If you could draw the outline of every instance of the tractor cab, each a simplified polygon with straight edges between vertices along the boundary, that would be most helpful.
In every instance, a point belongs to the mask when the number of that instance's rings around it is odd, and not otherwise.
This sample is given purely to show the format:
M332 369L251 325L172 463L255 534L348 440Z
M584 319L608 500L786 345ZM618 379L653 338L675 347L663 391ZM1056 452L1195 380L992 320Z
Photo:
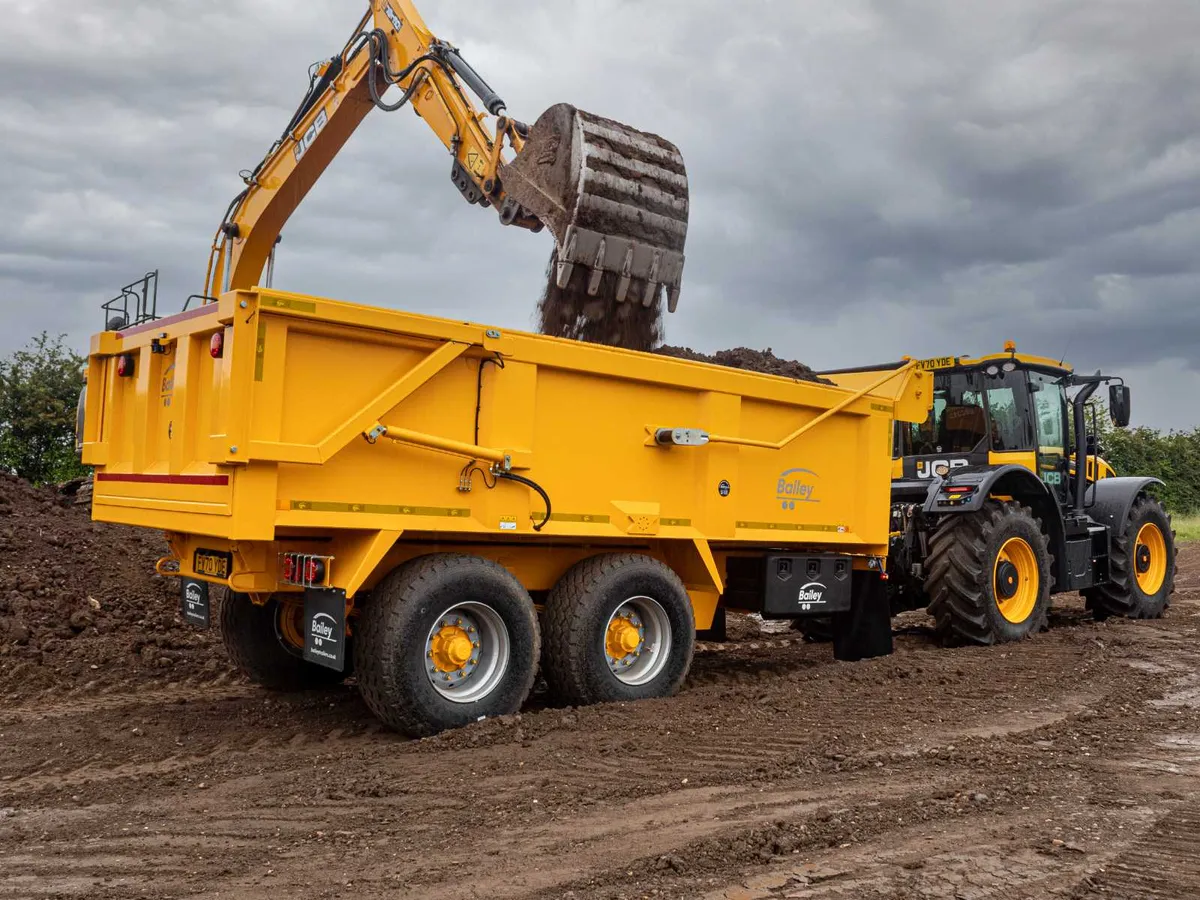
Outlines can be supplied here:
M896 423L893 472L897 497L924 498L932 481L968 467L1022 466L1039 479L1063 507L1071 505L1076 453L1070 440L1072 407L1066 390L1075 384L1072 368L1052 359L1018 353L1010 342L1003 353L980 357L943 357L918 361L917 366L934 374L934 402L929 417L919 424ZM1086 481L1115 475L1111 467L1101 459L1094 426L1085 436ZM1121 413L1119 425L1128 423L1128 397L1123 386L1113 388L1124 398L1116 402L1110 395L1110 408Z

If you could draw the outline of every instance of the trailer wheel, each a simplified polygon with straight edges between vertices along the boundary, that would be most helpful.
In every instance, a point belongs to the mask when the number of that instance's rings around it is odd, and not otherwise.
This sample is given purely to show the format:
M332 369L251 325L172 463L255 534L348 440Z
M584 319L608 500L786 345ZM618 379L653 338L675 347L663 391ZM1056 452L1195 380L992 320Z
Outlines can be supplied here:
M552 693L562 701L575 705L670 696L679 689L691 665L695 641L695 616L685 587L672 569L655 559L640 554L607 554L586 559L570 569L549 594L544 611L545 633L542 667Z
M219 620L222 638L228 655L236 667L253 682L270 690L290 692L332 687L345 679L346 674L307 662L288 643L286 637L286 607L273 597L263 606L254 605L247 595L227 590L220 604Z
M1110 582L1083 591L1087 606L1097 619L1119 616L1135 619L1160 618L1168 607L1176 572L1176 557L1173 531L1170 517L1160 502L1143 495L1132 506L1121 533L1114 536L1111 542L1110 567Z
M929 611L935 619L935 630L943 644L992 644L1018 640L1046 628L1050 601L1051 561L1047 539L1030 509L1018 503L987 500L980 511L950 516L942 521L931 538L926 589L931 599Z
M414 737L425 736L487 717L516 713L522 706L534 685L540 642L536 612L529 594L505 568L485 558L455 554L438 554L415 559L397 568L377 586L361 614L357 637L357 668L360 691L369 708L389 727Z

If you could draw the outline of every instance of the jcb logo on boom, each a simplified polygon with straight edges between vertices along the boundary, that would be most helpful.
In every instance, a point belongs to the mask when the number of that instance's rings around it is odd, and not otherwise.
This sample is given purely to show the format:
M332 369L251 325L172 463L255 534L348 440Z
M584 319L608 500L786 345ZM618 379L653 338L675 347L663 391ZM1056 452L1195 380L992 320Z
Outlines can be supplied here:
M916 463L916 475L920 478L931 478L935 476L939 467L945 467L951 470L969 466L969 461L965 459L936 459L934 460L918 460Z
M328 122L328 113L327 108L323 108L316 117L313 123L296 142L294 150L295 159L298 163L315 141L317 136Z

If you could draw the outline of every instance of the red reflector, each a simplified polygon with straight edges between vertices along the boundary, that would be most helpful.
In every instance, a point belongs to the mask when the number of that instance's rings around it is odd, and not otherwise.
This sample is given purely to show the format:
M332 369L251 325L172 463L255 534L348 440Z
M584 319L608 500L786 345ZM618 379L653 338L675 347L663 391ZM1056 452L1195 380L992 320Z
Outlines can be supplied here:
M295 560L293 556L285 554L283 566L283 572L284 580L288 582L295 582Z
M210 354L214 359L223 357L224 337L224 331L218 331L211 336L210 343Z
M944 489L948 493L969 493L975 490L975 486L951 486Z
M307 564L305 578L305 583L316 585L321 584L324 580L325 567L323 562L315 559L310 559Z
M132 355L127 354L117 357L116 369L118 377L127 377L132 375L134 370L134 361Z

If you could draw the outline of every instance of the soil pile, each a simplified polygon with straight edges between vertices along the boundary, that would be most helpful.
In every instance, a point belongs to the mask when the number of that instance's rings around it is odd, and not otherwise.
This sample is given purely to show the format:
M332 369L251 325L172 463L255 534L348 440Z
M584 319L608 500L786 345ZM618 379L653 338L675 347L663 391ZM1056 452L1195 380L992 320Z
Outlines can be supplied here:
M0 474L0 697L22 697L55 687L90 688L142 680L164 681L228 668L214 632L197 631L184 624L178 614L177 581L156 576L152 566L167 550L158 532L91 522L88 507L53 489L38 489L15 477Z
M824 384L834 383L816 374L812 368L800 362L780 359L773 352L771 348L762 351L758 351L743 347L718 351L711 357L688 348L673 346L661 346L655 352L672 357L707 363Z

